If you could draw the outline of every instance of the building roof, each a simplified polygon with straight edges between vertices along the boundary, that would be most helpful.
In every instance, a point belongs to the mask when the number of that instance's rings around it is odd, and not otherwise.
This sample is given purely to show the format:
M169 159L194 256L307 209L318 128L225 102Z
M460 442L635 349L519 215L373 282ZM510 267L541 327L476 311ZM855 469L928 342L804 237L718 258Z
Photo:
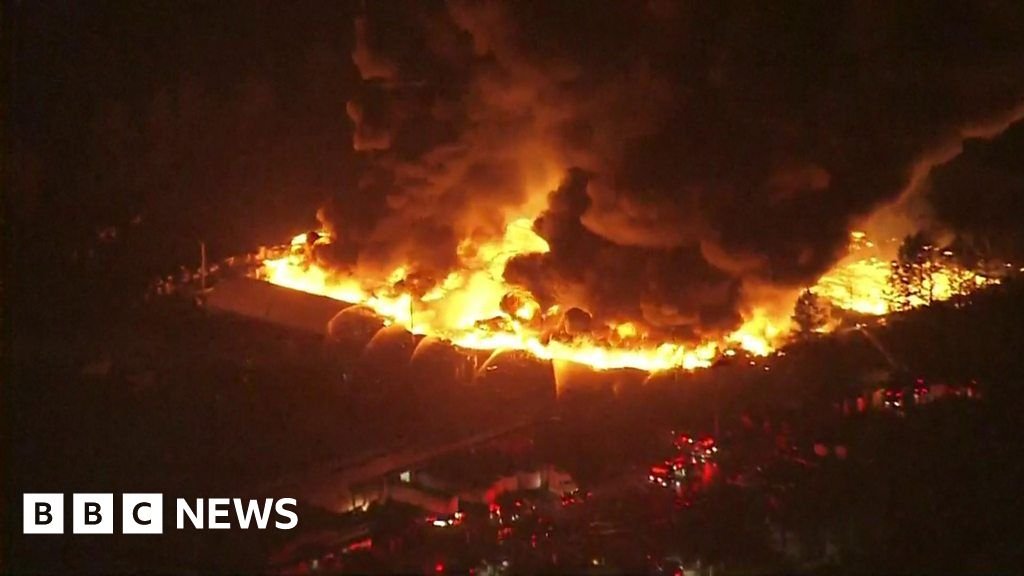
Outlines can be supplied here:
M351 304L321 296L277 286L266 282L248 278L229 278L220 280L207 296L207 307L212 310L237 314L274 324L286 328L322 335L327 335L329 321L340 311L351 306Z

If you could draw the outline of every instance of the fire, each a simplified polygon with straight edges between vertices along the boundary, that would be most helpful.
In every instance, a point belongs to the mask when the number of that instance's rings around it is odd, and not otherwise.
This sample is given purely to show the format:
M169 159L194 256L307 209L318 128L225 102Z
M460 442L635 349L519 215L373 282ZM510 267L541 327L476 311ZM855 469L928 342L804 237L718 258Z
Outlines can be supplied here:
M889 282L890 264L876 257L869 257L839 265L820 278L812 291L826 298L834 305L840 308L868 315L885 315L889 310L889 303L886 298L886 290Z
M756 309L748 320L744 322L740 329L730 335L727 340L742 349L756 356L765 356L773 351L775 342L779 341L785 334L789 327L774 319L764 309Z
M894 238L887 241L881 247L869 239L865 232L855 231L850 234L849 255L822 277L811 290L831 302L833 306L862 314L879 316L893 311L893 302L889 294L893 257L883 257L883 253L896 254L899 240ZM987 277L942 259L926 262L923 277L930 287L930 301L943 301L959 295L965 295L978 288L998 283L997 279ZM918 307L928 304L927 299L917 296L910 296L907 303L909 307ZM954 256L951 251L945 250L940 255L947 258Z
M479 244L467 240L461 243L458 252L462 265L420 295L415 295L403 286L411 267L399 265L380 282L342 275L324 268L311 257L315 245L332 242L330 236L320 231L314 238L303 234L294 237L285 255L265 260L258 275L273 284L372 308L389 325L399 325L415 334L440 338L462 348L481 350L522 350L542 359L584 364L598 370L630 368L653 372L680 368L690 370L709 366L720 353L739 348L757 356L772 352L774 340L782 334L764 316L756 316L739 330L721 342L707 341L694 345L675 342L654 342L633 322L625 322L585 335L552 334L558 331L561 308L555 304L544 311L531 294L507 284L503 278L505 266L517 254L542 253L549 250L547 242L533 231L532 220L523 218L511 221L500 239Z
M637 323L623 322L593 329L587 334L570 334L560 326L562 309L556 304L544 310L531 294L504 282L505 265L516 255L548 252L548 243L534 232L531 218L511 220L501 238L486 242L463 241L457 250L462 265L420 294L407 288L411 266L399 265L379 281L348 276L321 267L311 255L315 246L333 241L325 232L297 235L281 257L265 259L258 275L273 284L372 308L387 325L398 325L415 334L435 337L470 350L523 350L540 359L584 364L598 370L630 368L651 372L679 369L691 370L710 366L718 356L734 356L739 349L756 356L769 355L788 334L791 305L752 309L741 328L719 340L707 340L697 344L653 341ZM867 315L884 315L894 310L890 293L891 260L882 253L895 253L897 245L895 238L878 247L863 231L851 232L849 254L810 289L836 307ZM931 301L941 301L999 281L952 264L950 259L936 258L925 266ZM927 304L920 296L910 297L910 308Z

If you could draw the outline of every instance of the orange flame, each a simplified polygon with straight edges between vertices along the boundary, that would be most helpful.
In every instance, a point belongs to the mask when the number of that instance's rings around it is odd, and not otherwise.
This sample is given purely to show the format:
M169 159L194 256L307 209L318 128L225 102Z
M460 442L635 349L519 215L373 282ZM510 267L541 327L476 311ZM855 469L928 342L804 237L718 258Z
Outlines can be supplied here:
M898 239L891 239L879 246L868 238L864 232L855 231L850 233L850 246L848 256L822 277L811 290L830 301L833 306L867 315L883 315L892 311L892 303L886 295L890 280L892 257L885 257L884 253L895 254L898 247ZM928 274L931 283L932 301L943 301L959 295L965 295L976 289L998 283L997 279L987 277L962 267L937 261L929 263ZM928 304L923 298L912 296L908 303L910 307L919 307ZM946 251L944 256L952 256L952 252Z
M462 265L418 298L398 286L407 275L408 267L398 266L380 283L337 274L311 260L306 234L295 236L286 255L264 261L259 276L276 285L370 307L389 325L399 325L415 334L438 337L460 347L481 350L524 350L541 359L566 361L588 365L597 370L631 368L652 372L681 368L688 370L709 366L721 351L735 347L756 355L768 355L780 333L765 317L756 317L722 342L707 341L696 345L673 342L650 342L634 323L624 323L607 327L608 338L587 335L560 339L549 337L559 311L558 305L543 311L531 295L508 285L503 278L505 266L514 255L548 252L547 241L534 233L531 219L521 218L508 223L502 239L477 245L465 240L459 249ZM510 294L515 294L515 309L504 310L501 302ZM332 240L323 232L313 244L328 243Z
M741 328L717 341L708 340L695 345L676 342L652 342L637 324L630 322L611 325L590 335L551 337L561 311L557 304L543 311L532 295L503 281L504 266L516 255L548 252L548 243L534 232L529 217L510 221L501 239L477 244L467 239L458 247L462 266L418 297L403 288L411 268L398 265L383 280L375 281L343 275L319 266L311 257L311 246L331 242L331 237L322 232L313 240L303 233L293 238L286 255L264 260L258 275L273 284L372 308L387 325L398 325L415 334L439 338L460 347L479 350L523 350L543 360L569 361L599 369L633 368L649 372L709 367L718 355L733 356L739 349L756 356L767 356L788 335L792 302L775 302L771 313L764 307L751 310ZM869 315L884 315L892 309L887 294L891 262L881 252L895 250L894 240L879 248L861 231L850 234L849 255L818 280L811 290L839 308ZM943 300L998 281L952 265L937 264L931 270L934 301ZM913 301L912 306L924 305L924 301Z

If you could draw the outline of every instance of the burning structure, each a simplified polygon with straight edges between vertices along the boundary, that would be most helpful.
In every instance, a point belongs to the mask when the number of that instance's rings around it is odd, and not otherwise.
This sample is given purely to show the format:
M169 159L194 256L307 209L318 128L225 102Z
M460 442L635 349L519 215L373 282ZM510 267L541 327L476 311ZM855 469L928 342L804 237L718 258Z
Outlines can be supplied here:
M626 381L651 372L709 367L719 355L766 355L786 340L796 299L806 289L840 312L820 329L827 330L845 313L874 316L962 294L996 281L996 275L957 258L965 227L948 225L927 207L930 172L961 153L965 140L994 138L1024 117L1024 89L1012 49L981 57L946 50L945 37L960 34L1016 47L1015 22L980 9L969 17L922 22L914 11L852 8L851 17L832 21L816 6L789 15L753 10L749 22L724 12L659 2L582 12L558 3L521 7L453 2L421 4L410 10L372 3L355 20L351 60L362 81L345 105L361 167L319 210L317 231L296 235L290 244L263 255L249 275L279 287L319 296L290 309L285 293L240 283L222 285L209 302L224 310L251 300L259 317L313 328L331 339L400 350L405 362L434 363L448 342L479 372L508 351L560 365L620 371ZM922 230L939 239L903 258L899 240ZM758 30L750 46L702 30ZM858 82L835 73L837 61L853 63ZM893 294L893 282L913 275L904 294ZM809 33L795 22L831 22ZM769 55L755 49L760 41L777 48ZM922 95L942 105L921 106ZM906 58L878 59L896 52Z
M398 268L376 289L369 289L354 278L339 277L309 259L316 246L331 244L330 236L322 234L296 236L287 255L265 261L260 273L271 283L366 306L382 318L385 325L399 325L414 333L446 340L460 347L477 350L522 350L544 360L562 360L589 365L599 369L630 368L653 371L677 367L693 368L708 365L716 352L713 344L691 347L681 344L666 343L655 345L646 342L633 323L626 322L595 329L590 314L576 307L562 313L557 304L543 310L531 294L508 285L503 278L504 266L522 245L542 253L548 249L545 241L530 231L529 222L518 221L511 223L500 246L487 246L484 251L495 256L463 270L452 271L440 284L434 285L415 299L408 287L405 267Z
M956 156L964 139L994 137L1024 116L1023 87L980 69L1020 66L1011 56L980 62L966 54L944 54L939 31L900 10L866 13L834 29L795 33L792 16L763 12L747 28L790 40L774 55L716 45L698 31L736 24L720 13L653 1L649 5L571 14L561 4L513 11L500 4L424 4L411 11L377 4L356 20L352 58L364 84L345 108L354 125L353 144L370 161L357 182L327 202L318 214L321 230L296 236L280 254L266 258L255 275L273 284L359 305L386 325L472 351L522 351L542 360L645 372L708 367L719 354L768 354L786 337L796 296L807 287L837 308L877 316L897 307L888 291L897 246L853 231L864 224L874 238L899 238L922 229L942 230L942 223L907 217L931 168ZM904 305L914 306L966 292L993 281L964 266L928 257L922 282L929 286L927 298L911 297ZM858 83L828 72L845 54L857 62ZM895 45L908 45L906 60L880 62L874 57ZM1008 38L1012 28L989 20L988 38ZM921 107L918 84L943 106ZM756 103L739 96L753 88L772 96ZM805 17L821 22L820 8L807 7ZM943 52L942 66L929 63L936 52ZM573 33L563 35L560 25L572 21ZM863 30L857 21L883 23ZM594 52L592 37L607 40Z
M519 254L544 254L551 250L545 239L533 232L534 225L525 218L511 222L500 242L472 252L479 258L465 262L465 267L450 271L443 281L423 289L422 281L409 276L409 268L403 265L392 271L384 282L367 282L332 270L316 260L318 248L328 246L334 241L326 231L296 235L288 246L278 248L253 274L269 283L353 306L324 326L335 341L356 340L359 347L375 341L397 341L412 335L423 336L422 350L435 349L434 342L447 342L464 350L494 352L486 356L485 369L500 352L519 351L541 360L554 361L562 374L573 372L573 364L603 370L647 372L708 367L718 355L735 355L737 350L763 357L785 338L789 319L769 317L760 309L738 329L719 339L695 343L653 340L634 321L596 325L591 314L577 307L563 311L557 303L543 309L532 293L504 280L506 264ZM830 306L861 315L880 316L897 309L929 304L967 293L999 281L955 262L952 251L925 244L916 247L912 255L904 245L897 259L887 259L885 255L897 252L895 237L880 248L860 230L850 234L849 254L823 275L808 289ZM405 359L430 355L430 352L420 353L421 345L410 340ZM914 282L903 295L897 293L900 282ZM821 326L827 330L835 327L834 323ZM921 278L903 279L907 273Z

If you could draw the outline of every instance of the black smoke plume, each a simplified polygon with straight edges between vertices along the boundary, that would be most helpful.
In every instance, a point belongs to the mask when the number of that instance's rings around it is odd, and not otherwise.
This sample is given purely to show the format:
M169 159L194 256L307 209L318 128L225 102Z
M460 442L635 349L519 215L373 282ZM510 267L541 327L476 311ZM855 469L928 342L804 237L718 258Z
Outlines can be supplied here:
M811 283L843 253L851 224L903 191L918 160L968 127L1007 112L1024 100L1024 5L1019 2L956 3L762 2L679 3L657 0L646 2L534 2L370 3L357 22L353 58L365 81L346 109L355 126L355 148L366 154L370 165L356 188L342 191L325 206L321 219L344 240L345 252L327 255L337 265L375 272L410 263L423 275L440 278L455 263L461 239L495 237L511 217L540 215L535 230L551 243L550 254L524 256L510 263L506 277L534 292L538 298L582 307L602 319L634 318L673 333L692 333L736 324L755 286L795 287Z

